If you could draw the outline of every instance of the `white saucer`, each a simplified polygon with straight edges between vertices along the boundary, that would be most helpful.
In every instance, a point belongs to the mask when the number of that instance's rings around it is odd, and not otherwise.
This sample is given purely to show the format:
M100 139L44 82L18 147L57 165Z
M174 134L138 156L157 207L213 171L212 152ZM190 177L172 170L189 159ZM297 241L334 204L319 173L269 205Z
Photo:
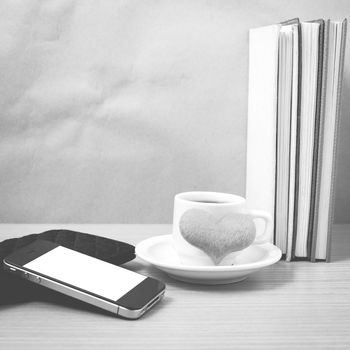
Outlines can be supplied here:
M162 235L149 238L139 243L136 247L136 255L143 260L153 265L175 279L186 282L204 284L225 284L237 282L246 279L248 275L261 269L262 268L273 264L280 260L282 254L280 249L274 245L270 243L259 245L252 245L244 250L233 261L234 265L218 266L194 266L182 265L176 252L172 247L172 235Z

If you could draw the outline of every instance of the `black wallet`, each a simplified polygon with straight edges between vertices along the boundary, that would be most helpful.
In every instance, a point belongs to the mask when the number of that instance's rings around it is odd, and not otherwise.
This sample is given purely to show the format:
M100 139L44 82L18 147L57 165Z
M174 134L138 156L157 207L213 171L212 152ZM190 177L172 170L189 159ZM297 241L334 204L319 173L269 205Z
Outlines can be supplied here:
M67 230L51 230L36 234L32 234L17 238L6 240L0 243L0 257L1 265L4 258L16 250L33 242L38 239L48 240L57 244L99 259L116 265L120 265L134 259L135 257L135 247L127 243L85 233ZM8 273L2 267L0 270L0 305L17 303L35 300L51 300L55 292L52 291Z

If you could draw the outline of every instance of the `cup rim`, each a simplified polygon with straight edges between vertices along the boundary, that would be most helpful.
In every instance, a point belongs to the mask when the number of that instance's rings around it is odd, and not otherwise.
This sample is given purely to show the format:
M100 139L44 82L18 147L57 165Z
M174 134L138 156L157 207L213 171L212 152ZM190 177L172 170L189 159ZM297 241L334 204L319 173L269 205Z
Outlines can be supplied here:
M202 206L228 206L233 205L244 204L246 200L244 197L238 195L227 193L220 192L204 191L187 191L189 192L184 192L176 194L175 197L176 200L179 200L184 202L195 203ZM223 201L219 203L205 203L205 201L211 201L209 200Z

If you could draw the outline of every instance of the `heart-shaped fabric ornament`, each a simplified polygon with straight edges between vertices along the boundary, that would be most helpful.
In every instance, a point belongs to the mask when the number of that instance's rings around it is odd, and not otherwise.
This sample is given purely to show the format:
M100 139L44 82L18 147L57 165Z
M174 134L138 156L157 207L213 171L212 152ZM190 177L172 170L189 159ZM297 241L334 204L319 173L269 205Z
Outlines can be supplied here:
M214 264L219 264L224 257L229 254L246 248L253 243L256 235L256 228L251 216L245 214L233 213L228 214L218 220L211 214L204 210L198 209L190 209L183 214L180 219L179 226L180 231L185 240L194 246L202 250L213 260Z

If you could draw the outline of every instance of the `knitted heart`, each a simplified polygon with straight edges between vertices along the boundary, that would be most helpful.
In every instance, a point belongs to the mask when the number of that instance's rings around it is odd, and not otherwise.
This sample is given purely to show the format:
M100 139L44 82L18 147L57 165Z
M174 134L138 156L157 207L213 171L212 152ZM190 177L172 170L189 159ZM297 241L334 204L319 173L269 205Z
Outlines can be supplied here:
M244 249L253 243L256 235L256 227L251 217L245 214L231 213L226 215L218 221L212 214L200 209L190 209L184 213L180 219L179 226L180 231L185 240L194 246L202 250L213 260L214 264L218 265L224 257L230 253Z

